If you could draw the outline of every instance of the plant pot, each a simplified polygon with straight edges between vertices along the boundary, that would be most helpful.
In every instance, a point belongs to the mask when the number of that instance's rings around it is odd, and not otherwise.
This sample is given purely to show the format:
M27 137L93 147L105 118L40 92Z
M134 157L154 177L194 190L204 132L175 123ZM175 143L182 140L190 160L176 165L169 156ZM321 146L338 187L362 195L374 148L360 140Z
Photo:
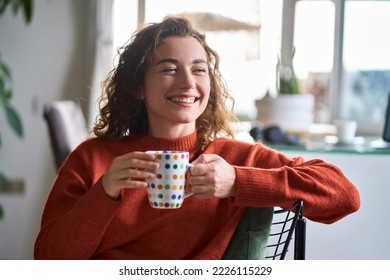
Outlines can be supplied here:
M303 132L308 130L309 126L313 123L314 117L313 110L314 112L314 97L310 94L281 94L276 97L272 97L268 95L262 99L256 100L257 116L257 120L261 122L265 126L275 125L279 126L287 131L294 132Z

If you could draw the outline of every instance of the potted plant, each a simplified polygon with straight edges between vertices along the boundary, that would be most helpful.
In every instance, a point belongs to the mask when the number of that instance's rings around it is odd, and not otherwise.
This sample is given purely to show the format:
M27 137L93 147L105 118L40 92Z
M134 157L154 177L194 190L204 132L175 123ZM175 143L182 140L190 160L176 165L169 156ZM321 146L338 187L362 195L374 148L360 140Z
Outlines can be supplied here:
M272 95L269 90L261 100L256 100L257 114L257 118L264 126L277 125L288 131L300 133L306 131L313 121L314 99L313 95L308 93L303 93L298 79L292 66L282 66L279 58L276 68L276 94Z
M12 77L11 72L9 68L3 60L0 53L0 107L4 112L7 122L14 133L21 138L23 137L23 128L20 116L13 106L12 107L11 100L13 95L12 84ZM11 6L12 10L15 16L21 9L23 12L26 23L30 23L32 18L32 12L33 0L5 0L0 2L0 16L3 14L8 6ZM5 189L5 186L7 182L7 178L4 173L0 171L0 191ZM4 215L4 210L0 203L0 219L2 219ZM0 138L0 146L2 145L1 136Z
M297 78L294 70L292 66L282 66L280 62L280 60L278 60L276 77L277 75L277 84L278 94L299 94L303 93L301 91L299 82Z

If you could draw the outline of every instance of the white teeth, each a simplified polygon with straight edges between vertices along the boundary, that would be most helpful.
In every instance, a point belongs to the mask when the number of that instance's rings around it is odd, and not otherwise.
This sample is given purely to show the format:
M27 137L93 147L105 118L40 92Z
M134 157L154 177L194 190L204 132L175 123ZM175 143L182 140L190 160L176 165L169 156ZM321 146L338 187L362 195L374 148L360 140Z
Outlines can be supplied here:
M170 99L172 100L170 101L181 103L194 103L195 99L195 97L183 98L185 97L174 97Z

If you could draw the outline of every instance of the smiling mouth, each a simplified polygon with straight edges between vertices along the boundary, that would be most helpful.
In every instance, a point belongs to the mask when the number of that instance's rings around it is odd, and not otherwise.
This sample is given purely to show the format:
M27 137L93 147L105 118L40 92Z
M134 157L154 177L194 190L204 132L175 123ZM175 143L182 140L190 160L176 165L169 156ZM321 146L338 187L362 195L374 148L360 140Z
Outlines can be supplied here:
M193 97L173 97L168 99L171 101L177 103L182 103L191 104L197 101L198 99L199 101L199 98Z

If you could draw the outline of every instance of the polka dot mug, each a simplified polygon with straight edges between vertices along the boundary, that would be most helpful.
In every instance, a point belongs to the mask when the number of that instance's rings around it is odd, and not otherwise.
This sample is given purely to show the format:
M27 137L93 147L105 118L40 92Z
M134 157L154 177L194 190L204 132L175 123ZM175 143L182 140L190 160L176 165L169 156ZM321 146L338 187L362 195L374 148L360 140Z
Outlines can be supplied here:
M189 162L189 153L181 151L147 151L147 152L155 155L155 161L159 163L159 169L155 170L156 175L153 179L147 180L148 185L147 188L148 197L151 207L161 209L176 209L181 207L185 198L189 197L193 193L189 192L186 193L186 180L187 170L192 166Z

